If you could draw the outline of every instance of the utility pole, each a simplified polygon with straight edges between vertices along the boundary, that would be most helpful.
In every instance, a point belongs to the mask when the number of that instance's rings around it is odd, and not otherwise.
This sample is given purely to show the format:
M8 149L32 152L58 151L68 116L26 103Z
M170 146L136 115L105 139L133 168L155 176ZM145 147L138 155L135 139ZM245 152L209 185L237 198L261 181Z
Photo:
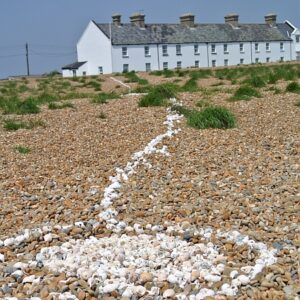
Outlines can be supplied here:
M27 70L27 76L31 75L30 74L29 63L29 53L28 48L28 44L27 42L25 48L26 46L26 56Z

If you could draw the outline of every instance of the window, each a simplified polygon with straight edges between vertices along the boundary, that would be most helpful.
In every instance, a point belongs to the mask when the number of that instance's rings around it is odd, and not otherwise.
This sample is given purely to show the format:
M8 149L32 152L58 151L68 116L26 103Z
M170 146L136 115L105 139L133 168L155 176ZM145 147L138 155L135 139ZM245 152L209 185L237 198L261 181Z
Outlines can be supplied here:
M216 46L217 45L213 44L211 46L211 52L212 54L216 54Z
M296 43L300 43L300 35L296 35Z
M123 72L125 73L129 71L129 65L127 64L123 64Z
M269 52L270 50L270 43L266 43L266 51Z
M151 63L146 63L146 72L152 71L151 70Z
M103 67L101 66L98 67L98 72L99 74L103 74Z
M181 55L181 45L176 45L176 55Z
M242 43L240 43L239 47L240 45L240 52L244 52L244 44Z
M298 50L296 53L296 60L298 60L299 62L300 58L300 52Z
M195 67L198 68L199 68L200 65L199 60L196 60L195 63Z
M240 64L243 65L244 63L244 59L242 57L240 60Z
M225 59L224 62L224 66L228 66L228 59Z
M259 44L257 43L255 43L255 51L258 52L259 52Z
M194 53L195 55L199 55L200 54L199 49L199 45L197 44L195 45L194 46Z
M216 60L212 60L212 67L216 67Z
M271 62L270 61L270 57L267 57L266 60L267 63Z
M128 54L127 47L122 47L122 57L128 57Z
M284 51L284 43L282 41L280 44L280 51Z
M85 72L84 70L82 75L85 77L86 75L86 70Z
M77 75L77 74L76 70L72 70L73 77L76 77Z
M167 45L163 45L162 48L162 52L163 56L168 56L168 49Z
M168 69L168 62L163 62L163 69L166 70Z
M150 50L149 46L145 46L144 48L144 52L146 57L149 56L150 56Z
M177 61L177 68L180 69L182 68L182 62L181 61Z
M283 62L284 61L284 57L280 57L280 62Z
M259 58L255 58L255 63L259 63Z
M228 52L228 46L229 45L225 44L223 46L224 53L227 54Z

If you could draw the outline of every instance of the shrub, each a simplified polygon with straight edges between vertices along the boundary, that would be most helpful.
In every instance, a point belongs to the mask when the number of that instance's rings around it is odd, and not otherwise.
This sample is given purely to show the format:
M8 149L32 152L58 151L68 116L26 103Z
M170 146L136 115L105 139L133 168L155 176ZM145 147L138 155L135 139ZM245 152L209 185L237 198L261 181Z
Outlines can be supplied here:
M266 84L264 80L261 76L253 75L248 79L244 81L246 82L244 83L247 83L251 86L257 88L264 87Z
M233 101L244 100L249 100L253 97L257 97L257 98L261 97L260 93L255 89L252 87L248 86L244 85L246 86L240 86L242 87L238 88L234 94L229 100Z
M298 93L299 95L300 91L300 85L296 82L292 82L288 84L286 88L286 91L289 92L294 93Z
M225 129L232 128L236 127L236 120L234 115L227 109L223 107L219 107L208 107L200 111L194 111L190 112L187 118L187 122L189 126L200 129L213 128Z
M116 99L119 97L118 95L112 92L113 93L101 93L97 94L93 97L91 101L93 102L91 103L102 104L107 103L107 100Z
M135 72L136 71L130 71L132 72L128 72L124 73L124 75L127 79L126 83L127 82L136 82L140 84L141 85L147 85L148 83L149 82L145 79L143 79L139 78Z
M156 106L163 106L167 104L169 99L175 97L177 92L180 88L178 86L172 83L166 83L164 84L163 84L152 87L147 95L143 96L139 102L139 106L141 107Z
M193 78L190 79L182 86L181 90L185 92L197 92L199 89L197 82L197 79Z
M48 104L48 109L54 110L58 109L71 108L75 108L73 104L69 102L61 103L63 104L58 104L54 102L52 102Z
M21 100L17 97L10 97L12 98L5 99L1 98L0 101L0 106L3 111L4 114L35 114L39 112L40 110L35 101L31 98L29 98L23 101Z
M4 121L4 128L7 130L11 131L15 131L19 129L30 129L41 126L44 127L45 127L45 123L41 120L31 120L27 122L15 120L13 119L9 119Z
M27 147L18 146L14 148L17 149L15 150L22 154L26 154L31 152L31 149Z
M95 81L90 81L86 83L82 86L87 87L95 88L93 89L96 91L100 91L101 89L101 84L99 82Z

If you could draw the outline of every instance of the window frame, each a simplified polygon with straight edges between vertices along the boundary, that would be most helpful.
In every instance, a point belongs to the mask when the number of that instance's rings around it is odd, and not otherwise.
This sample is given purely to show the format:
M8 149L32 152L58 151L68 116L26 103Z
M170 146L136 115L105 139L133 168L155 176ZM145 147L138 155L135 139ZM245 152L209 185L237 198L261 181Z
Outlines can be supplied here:
M168 56L168 45L162 45L162 56Z
M240 53L244 53L245 52L244 49L244 43L240 43L239 45Z
M284 47L284 43L282 42L280 42L280 51L283 52L285 51Z
M216 49L216 44L211 44L211 54L217 54Z
M123 64L123 73L129 72L129 64ZM127 66L126 68L124 67ZM126 69L128 70L125 70Z
M98 74L102 75L103 73L103 66L98 66Z
M122 57L124 58L128 58L129 57L128 52L128 47L124 47L126 46L122 47Z
M223 50L224 54L229 54L228 48L228 44L226 43L224 44L223 45Z
M266 63L270 63L270 57L266 57Z
M295 35L295 41L296 43L300 43L300 35Z
M259 43L255 43L255 47L254 45L255 49L256 54L257 53L260 52L259 47Z
M195 62L195 68L199 68L200 66L200 62L201 61L197 60Z
M200 55L200 53L199 44L194 44L194 55Z
M163 62L163 70L168 70L168 62Z
M150 46L149 45L145 45L144 48L144 53L145 57L150 57L151 55L150 50Z
M181 56L182 54L181 49L181 45L180 44L176 44L176 54L177 56Z
M150 72L151 70L151 63L150 62L146 62L145 65L145 70L146 72Z
M259 58L257 58L259 57L255 58L255 64L258 64L259 62Z
M229 60L228 59L224 59L224 65L226 68L229 64Z
M244 58L240 58L240 65L244 65Z
M271 52L270 43L268 42L267 41L265 47L266 45L266 52Z
M212 67L216 67L217 65L217 61L216 60L212 60L211 63Z
M182 61L177 61L176 66L177 69L182 69Z

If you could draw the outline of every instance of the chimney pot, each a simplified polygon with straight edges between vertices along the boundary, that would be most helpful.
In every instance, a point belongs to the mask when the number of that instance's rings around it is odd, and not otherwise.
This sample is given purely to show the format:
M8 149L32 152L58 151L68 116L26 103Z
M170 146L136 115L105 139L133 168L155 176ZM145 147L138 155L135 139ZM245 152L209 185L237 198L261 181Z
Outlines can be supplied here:
M277 15L275 14L269 14L265 16L265 23L270 25L271 26L275 26L276 24L277 19Z
M191 13L186 13L188 14L184 14L180 16L180 24L191 28L195 26L195 16Z
M145 28L145 15L140 13L134 13L130 18L131 23L141 28Z
M114 25L119 26L121 26L121 14L115 13L117 14L112 15L112 20Z
M233 26L234 27L238 27L239 21L239 15L234 13L230 14L229 14L224 17L226 25L227 24L229 24Z

